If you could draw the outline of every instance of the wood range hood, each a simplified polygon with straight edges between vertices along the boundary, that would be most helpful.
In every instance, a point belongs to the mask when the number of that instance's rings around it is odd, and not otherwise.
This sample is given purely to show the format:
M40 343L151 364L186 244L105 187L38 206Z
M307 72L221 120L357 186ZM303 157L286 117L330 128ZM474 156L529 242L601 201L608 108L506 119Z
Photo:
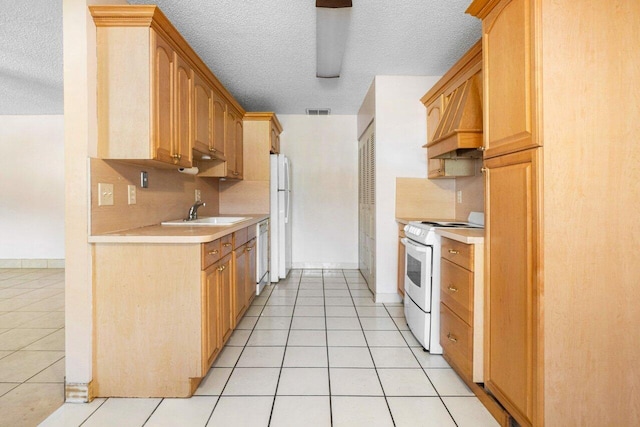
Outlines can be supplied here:
M466 158L479 158L483 155L478 149L483 146L482 83L482 46L479 40L443 77L421 100L428 109L430 105L439 105L439 119L435 130L427 144L423 146L427 151L429 159Z
M475 75L457 88L445 100L445 106L442 119L435 132L434 139L426 145L429 158L481 157L482 153L477 149L482 146L483 127L482 122L482 110L481 87L482 83L479 75Z

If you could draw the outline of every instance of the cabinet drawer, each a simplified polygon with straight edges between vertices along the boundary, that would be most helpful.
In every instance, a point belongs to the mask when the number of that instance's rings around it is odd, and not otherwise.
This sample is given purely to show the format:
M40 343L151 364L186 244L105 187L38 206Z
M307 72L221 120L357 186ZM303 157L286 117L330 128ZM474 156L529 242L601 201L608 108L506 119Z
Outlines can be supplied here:
M473 312L473 273L445 259L441 259L441 301L443 302L463 320L468 324L472 326Z
M244 244L248 241L248 229L244 228L233 233L234 238L234 242L233 247L235 249Z
M441 246L441 254L442 258L447 259L456 264L460 265L468 270L473 271L473 245L470 245L452 240L444 237L442 237Z
M252 239L256 237L257 235L257 225L252 225L254 226L247 227L247 241Z
M205 243L202 244L202 270L206 269L212 264L219 260L221 256L221 245L220 238L211 242Z
M440 330L440 341L444 352L459 369L462 370L461 374L471 379L472 355L472 328L464 322L443 303L441 303L440 308L441 319Z
M225 256L231 253L231 252L233 248L233 234L230 234L225 236L220 239L221 245L221 256Z

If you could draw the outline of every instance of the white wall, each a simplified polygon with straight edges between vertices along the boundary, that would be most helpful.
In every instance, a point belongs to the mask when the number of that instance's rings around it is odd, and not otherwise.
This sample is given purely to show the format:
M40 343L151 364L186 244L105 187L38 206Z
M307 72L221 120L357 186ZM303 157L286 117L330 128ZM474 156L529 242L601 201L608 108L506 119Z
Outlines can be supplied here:
M357 205L358 177L357 116L330 116L278 115L284 131L281 136L281 152L290 158L292 166L292 222L293 268L358 268L358 224Z
M375 81L376 192L376 300L389 301L397 299L397 225L395 221L396 177L404 177L427 178L426 150L420 147L426 143L426 111L419 99L441 78L437 76L376 76Z
M64 260L64 215L65 211L64 174L64 117L60 115L34 115L28 116L13 115L0 117L0 146L4 150L0 159L0 261L3 266L19 267L20 260ZM47 267L46 263L41 267Z

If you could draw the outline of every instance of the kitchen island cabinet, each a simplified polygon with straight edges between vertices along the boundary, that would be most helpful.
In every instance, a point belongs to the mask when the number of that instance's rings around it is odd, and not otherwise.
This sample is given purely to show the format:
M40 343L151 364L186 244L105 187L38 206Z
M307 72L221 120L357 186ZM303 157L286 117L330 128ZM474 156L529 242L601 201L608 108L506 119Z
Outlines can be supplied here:
M248 306L252 294L248 294L247 278L252 276L247 269L256 263L250 259L256 252L245 250L246 261L240 274L234 272L233 238L235 233L246 242L250 234L255 235L255 223L265 217L258 216L237 225L226 227L184 227L189 230L175 230L183 227L153 227L125 232L93 236L95 327L94 375L92 386L92 397L186 397L191 396L232 333L237 319L234 308L237 288L245 295L244 306ZM253 239L240 247L251 247Z

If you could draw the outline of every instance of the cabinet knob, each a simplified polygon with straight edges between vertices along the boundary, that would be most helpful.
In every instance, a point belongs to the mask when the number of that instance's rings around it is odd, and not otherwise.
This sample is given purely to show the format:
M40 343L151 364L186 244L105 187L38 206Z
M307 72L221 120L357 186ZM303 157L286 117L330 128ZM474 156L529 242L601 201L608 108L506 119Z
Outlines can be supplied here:
M226 265L223 265L219 267L216 269L220 272L224 271L226 269Z
M210 147L209 150L211 152L216 152L218 151L214 148Z
M448 290L452 292L458 292L458 289L451 284L448 285Z
M239 174L239 172L234 171L233 174L234 176L238 176Z
M225 243L221 246L226 247L230 247L231 245L231 243Z
M245 249L249 252L253 250L253 247L248 247Z
M479 151L484 151L487 149L483 146L479 147L476 149Z
M220 251L216 250L211 250L213 251L209 251L208 254L210 255L214 255L218 253Z
M453 249L449 249L448 252L451 254L459 254L459 251Z
M486 173L488 169L485 167L483 167L479 170L483 173Z
M455 343L458 341L456 337L455 339L455 335L454 337L450 332L447 334L447 338L452 342Z

